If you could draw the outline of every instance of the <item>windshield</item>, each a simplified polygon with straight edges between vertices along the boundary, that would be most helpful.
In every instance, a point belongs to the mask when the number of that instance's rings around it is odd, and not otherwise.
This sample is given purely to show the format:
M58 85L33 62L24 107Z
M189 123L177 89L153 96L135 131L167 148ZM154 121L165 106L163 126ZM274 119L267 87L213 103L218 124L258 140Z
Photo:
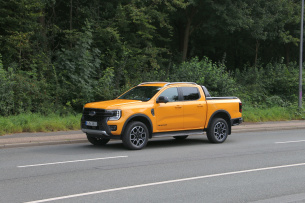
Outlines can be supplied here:
M151 99L162 87L158 86L137 86L124 94L117 99L137 100L146 101L147 101Z

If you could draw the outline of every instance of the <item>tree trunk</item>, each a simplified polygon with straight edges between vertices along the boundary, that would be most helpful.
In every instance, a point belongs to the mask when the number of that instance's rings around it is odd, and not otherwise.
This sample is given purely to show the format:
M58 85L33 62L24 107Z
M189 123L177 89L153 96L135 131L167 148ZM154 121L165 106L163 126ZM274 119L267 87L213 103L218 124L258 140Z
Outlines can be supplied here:
M70 0L70 31L73 29L72 24L72 13L73 15L72 11L73 12L72 8L73 4L73 0Z
M187 56L188 50L189 39L191 34L194 30L196 26L192 28L192 24L193 18L198 11L198 8L194 7L192 7L188 13L186 10L186 20L187 18L186 26L184 31L183 44L182 57L182 61L185 61Z
M288 65L290 61L290 49L288 48L290 48L289 44L285 44L285 48L286 62L287 66Z
M41 30L40 31L42 38L42 45L43 51L46 51L47 49L47 39L46 30L45 17L45 13L44 9L40 11L43 13L43 14L44 15L39 17L39 21L41 26Z
M258 57L259 46L260 44L258 38L256 41L256 47L255 51L256 51L254 64L256 67L257 63Z
M72 16L73 18L72 13L73 15L72 11L73 12L72 8L73 4L73 0L70 0L70 30L71 32L73 28L72 25ZM70 41L70 48L72 48L72 41Z
M182 57L182 61L185 61L187 56L188 48L189 39L190 35L191 21L190 17L189 19L188 17L187 22L184 34L183 45Z

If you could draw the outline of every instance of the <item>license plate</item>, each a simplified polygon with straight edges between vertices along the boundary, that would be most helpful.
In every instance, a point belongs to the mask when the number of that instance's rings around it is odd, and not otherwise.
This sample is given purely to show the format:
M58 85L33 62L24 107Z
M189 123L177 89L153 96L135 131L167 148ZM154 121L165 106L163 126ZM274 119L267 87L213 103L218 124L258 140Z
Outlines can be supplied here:
M90 121L86 121L86 125L89 126L97 126L97 122Z

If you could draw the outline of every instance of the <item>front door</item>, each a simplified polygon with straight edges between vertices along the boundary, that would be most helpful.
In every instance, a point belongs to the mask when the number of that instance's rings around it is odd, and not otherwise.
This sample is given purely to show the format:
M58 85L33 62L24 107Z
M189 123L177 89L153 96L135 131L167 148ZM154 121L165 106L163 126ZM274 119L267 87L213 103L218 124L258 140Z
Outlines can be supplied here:
M182 130L183 128L183 102L179 101L178 92L178 88L176 87L166 89L158 96L162 96L167 97L168 101L167 103L156 103L155 110L155 115L157 119L157 131L159 132L174 131Z

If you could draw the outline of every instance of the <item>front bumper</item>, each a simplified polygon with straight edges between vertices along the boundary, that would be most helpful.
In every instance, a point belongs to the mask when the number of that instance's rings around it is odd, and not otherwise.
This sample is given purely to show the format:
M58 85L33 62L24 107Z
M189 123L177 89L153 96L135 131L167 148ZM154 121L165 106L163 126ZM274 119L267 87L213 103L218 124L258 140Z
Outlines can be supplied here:
M85 108L81 119L81 128L84 133L96 135L107 136L112 136L111 130L107 123L108 120L112 115L104 109L97 109ZM90 121L97 122L97 126L88 126L86 125L86 121Z
M96 135L107 136L108 137L112 135L107 134L107 132L102 130L98 130L86 129L82 128L81 130L85 133L92 134L92 135Z
M98 130L82 129L83 132L86 133L87 137L101 138L104 139L104 138L111 139L121 139L121 136L113 135L108 135L106 131Z

